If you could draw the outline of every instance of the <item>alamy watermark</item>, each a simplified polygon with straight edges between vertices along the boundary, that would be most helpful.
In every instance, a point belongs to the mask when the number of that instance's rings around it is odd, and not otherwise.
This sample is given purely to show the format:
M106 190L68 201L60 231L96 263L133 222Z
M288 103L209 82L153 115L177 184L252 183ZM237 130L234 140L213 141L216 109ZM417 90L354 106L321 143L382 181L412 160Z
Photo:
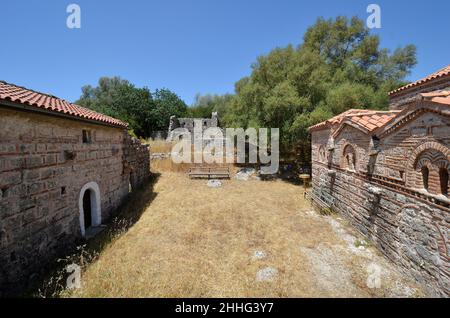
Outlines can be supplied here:
M66 20L66 26L70 29L81 29L81 7L77 4L74 3L67 6L66 11L69 15ZM381 29L381 9L380 5L376 4L369 4L367 7L366 12L370 14L366 20L366 24L369 29Z
M381 288L381 267L375 263L371 263L367 268L368 277L366 283L367 287L371 289L377 289Z
M380 29L381 27L381 7L377 4L370 4L367 8L367 13L371 13L370 14L366 21L367 27L370 29L375 29L373 28Z
M75 264L71 264L66 267L66 272L70 275L67 277L66 284L66 288L70 290L73 289L80 289L81 287L81 268L79 265Z
M219 163L240 163L261 164L261 174L274 174L278 172L279 166L279 128L249 128L245 130L242 128L229 128L223 129L216 127L211 127L204 130L202 120L195 119L194 122L194 127L193 131L186 128L177 128L172 131L172 140L178 141L173 145L171 156L174 163L204 163L208 164Z
M80 29L81 27L81 9L79 5L77 4L69 4L66 9L66 12L70 14L69 15L66 20L66 26L70 29Z

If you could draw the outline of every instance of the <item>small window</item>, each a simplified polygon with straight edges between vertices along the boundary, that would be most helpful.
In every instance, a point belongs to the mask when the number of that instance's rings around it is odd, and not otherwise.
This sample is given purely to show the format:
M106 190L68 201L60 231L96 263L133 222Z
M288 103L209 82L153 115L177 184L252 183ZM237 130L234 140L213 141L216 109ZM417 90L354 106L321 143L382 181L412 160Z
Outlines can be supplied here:
M429 171L428 167L424 166L421 170L422 176L423 188L428 191L429 187Z
M441 191L442 194L448 196L448 192L449 174L447 168L441 168L439 172L440 181Z
M87 130L83 130L82 133L82 139L83 143L91 143L91 132Z
M65 195L66 193L66 187L61 187L61 195Z
M6 188L1 188L0 191L0 198L5 198L7 193L6 194L7 190Z

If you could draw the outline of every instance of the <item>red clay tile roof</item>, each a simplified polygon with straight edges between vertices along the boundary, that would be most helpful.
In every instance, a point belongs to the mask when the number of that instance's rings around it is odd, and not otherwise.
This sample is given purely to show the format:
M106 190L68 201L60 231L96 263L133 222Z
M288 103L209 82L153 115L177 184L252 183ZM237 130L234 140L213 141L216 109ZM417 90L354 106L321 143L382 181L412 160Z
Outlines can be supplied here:
M347 111L336 116L332 118L317 124L313 126L309 127L309 130L316 130L330 127L337 124L340 124L345 117L351 115L356 114L365 110L355 109L351 109Z
M450 105L450 97L434 97L428 100L435 103L437 103L446 105Z
M433 91L435 92L423 93L419 94L426 99L428 98L439 97L446 97L450 96L450 91Z
M46 110L71 116L75 118L96 121L106 124L126 128L127 124L117 119L94 111L68 102L51 95L37 92L21 87L1 81L0 82L0 102L3 100L22 104Z
M368 110L355 109L351 109L343 113L328 120L313 126L309 128L310 131L317 130L325 128L334 128L335 131L339 127L341 123L345 122L356 125L362 128L368 132L372 132L377 129L382 127L392 120L401 110L382 111Z
M393 119L401 110L393 110L391 111L368 111L365 113L357 114L352 116L348 116L345 120L358 125L363 128L369 132L371 132L385 125Z
M430 81L444 77L450 75L450 65L449 65L430 75L426 77L415 82L414 82L390 92L389 95L395 94L410 88L413 87L426 83Z

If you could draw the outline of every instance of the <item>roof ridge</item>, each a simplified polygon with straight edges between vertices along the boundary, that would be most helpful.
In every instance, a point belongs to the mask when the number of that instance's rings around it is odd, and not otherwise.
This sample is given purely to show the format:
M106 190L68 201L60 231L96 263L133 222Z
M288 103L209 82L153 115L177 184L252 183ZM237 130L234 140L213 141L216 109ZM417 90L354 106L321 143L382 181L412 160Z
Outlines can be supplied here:
M450 75L450 64L446 66L445 66L434 72L415 81L409 83L389 92L388 95L391 95L398 92L406 90L406 89L420 85L441 77Z
M372 114L389 113L398 112L401 110L365 110L367 111L356 114L348 114L345 116L358 116L368 114Z
M60 113L82 119L87 119L112 125L127 128L127 123L113 117L91 109L83 106L72 103L53 95L36 91L31 89L4 81L0 81L0 100L4 100L47 110L53 112Z
M70 103L70 102L64 99L59 97L52 94L47 93L34 90L35 89L26 88L28 87L18 85L13 83L8 82L4 80L0 80L0 84L1 83L15 87L26 90L31 91L31 92L47 96L53 98L55 98L65 102Z

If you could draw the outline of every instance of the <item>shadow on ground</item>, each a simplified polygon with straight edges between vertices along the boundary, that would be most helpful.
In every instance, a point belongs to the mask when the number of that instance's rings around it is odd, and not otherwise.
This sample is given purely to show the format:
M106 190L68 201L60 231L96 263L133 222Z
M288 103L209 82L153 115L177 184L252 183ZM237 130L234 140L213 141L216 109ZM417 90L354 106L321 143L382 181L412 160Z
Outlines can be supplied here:
M157 195L154 191L154 187L160 177L160 173L152 173L150 178L141 188L130 194L123 204L119 207L111 218L104 223L105 229L94 237L88 241L80 241L79 245L75 247L64 256L56 260L49 265L45 275L29 288L23 297L58 297L61 292L66 288L66 282L69 275L66 270L66 267L71 264L76 264L80 266L82 270L88 265L96 260L98 256L104 249L110 243L124 234L136 223L138 222L142 215L153 201Z

